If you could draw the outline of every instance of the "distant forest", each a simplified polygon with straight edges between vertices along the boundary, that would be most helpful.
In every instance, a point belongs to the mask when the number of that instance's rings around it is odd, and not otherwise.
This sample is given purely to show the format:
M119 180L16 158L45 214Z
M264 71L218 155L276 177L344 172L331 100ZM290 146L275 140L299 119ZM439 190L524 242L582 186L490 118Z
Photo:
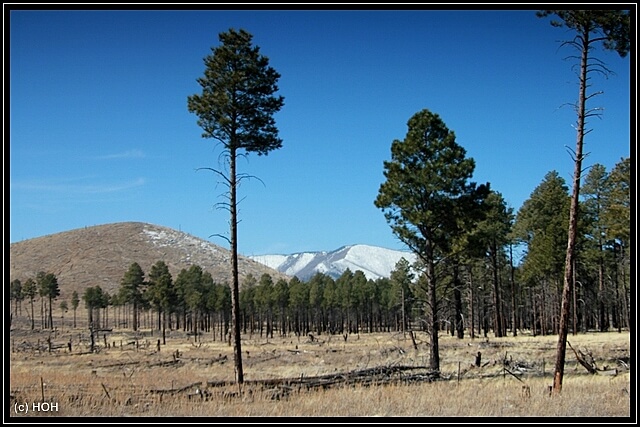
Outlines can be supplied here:
M437 316L440 330L459 337L493 334L497 337L527 331L535 335L558 333L565 259L570 195L566 184L556 171L547 174L516 214L498 202L495 215L488 215L468 238L474 248L437 260L436 268L439 309ZM362 271L346 271L336 279L320 272L304 283L296 277L274 281L268 273L259 277L247 276L240 285L241 332L267 338L276 336L365 333L369 332L427 330L425 319L430 313L423 269L419 261L414 264L402 259L388 278L367 279ZM36 277L12 280L10 284L11 315L29 318L32 328L54 329L53 306L57 304L57 313L72 312L73 327L96 330L116 328L131 329L183 330L197 337L207 336L222 340L230 339L231 317L231 291L228 283L220 283L199 265L193 265L173 278L163 261L159 261L145 273L136 262L124 271L118 292L110 296L98 286L87 288L81 296L74 292L71 301L58 301L61 284L53 273L41 272ZM579 229L569 332L575 333L627 329L630 324L630 158L622 159L609 173L598 163L590 168L581 190ZM79 307L88 310L81 323L76 324L76 312ZM514 252L522 258L514 260Z

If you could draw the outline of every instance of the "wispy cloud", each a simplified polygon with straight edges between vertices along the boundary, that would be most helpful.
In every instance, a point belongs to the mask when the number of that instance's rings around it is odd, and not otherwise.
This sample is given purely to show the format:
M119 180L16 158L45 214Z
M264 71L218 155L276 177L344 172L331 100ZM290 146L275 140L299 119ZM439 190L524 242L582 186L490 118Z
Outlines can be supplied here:
M133 150L129 150L119 153L109 154L101 156L97 156L96 159L101 160L123 159L142 158L146 157L145 153L141 150L135 149Z
M49 181L45 182L40 181L22 182L11 182L11 188L15 190L32 191L38 191L62 193L81 194L90 194L113 193L139 187L145 184L146 180L142 177L131 181L119 183L89 184L76 184L65 182L53 182Z

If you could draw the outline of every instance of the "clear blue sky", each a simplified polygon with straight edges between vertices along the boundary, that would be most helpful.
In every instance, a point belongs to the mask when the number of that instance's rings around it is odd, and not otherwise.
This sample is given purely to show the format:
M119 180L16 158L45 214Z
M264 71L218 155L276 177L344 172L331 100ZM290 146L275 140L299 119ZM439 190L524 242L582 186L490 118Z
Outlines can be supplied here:
M122 221L141 221L179 229L227 248L229 243L214 234L228 234L229 212L214 208L224 190L214 174L196 168L217 167L220 150L211 139L202 139L196 116L187 110L187 97L201 90L195 79L204 74L203 58L219 45L218 34L232 28L245 28L280 75L278 94L285 97L285 105L275 118L284 146L266 156L251 155L239 162L240 171L262 179L243 182L240 188L239 252L246 255L328 250L358 243L405 250L374 203L383 177L383 162L390 159L391 141L405 139L409 117L425 108L438 113L476 164L473 180L499 190L515 213L548 172L556 169L570 187L573 163L566 147L575 148L575 113L570 104L577 100L578 84L572 61L564 59L576 52L559 44L573 35L536 16L534 10L464 10L453 4L455 10L341 10L73 11L10 11L9 41L5 41L5 58L9 58L9 134L10 176L10 242L14 242L82 227ZM624 58L600 48L595 53L616 73L607 79L593 75L593 90L603 91L588 106L605 108L601 118L589 119L585 150L590 153L583 166L601 163L609 171L621 158L630 156L630 69L636 53Z

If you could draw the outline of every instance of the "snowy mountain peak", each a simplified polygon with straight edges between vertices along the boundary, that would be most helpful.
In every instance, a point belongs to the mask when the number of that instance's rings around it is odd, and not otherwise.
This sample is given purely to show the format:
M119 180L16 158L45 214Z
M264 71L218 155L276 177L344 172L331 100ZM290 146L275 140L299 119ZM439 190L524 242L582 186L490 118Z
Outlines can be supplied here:
M348 269L354 272L359 270L363 272L367 278L374 280L384 277L389 277L400 259L405 257L411 264L417 259L412 252L394 250L370 245L357 244L342 247L334 251L308 252L296 253L288 255L259 255L248 257L256 261L290 276L297 276L301 281L306 281L319 272L330 276L336 279Z

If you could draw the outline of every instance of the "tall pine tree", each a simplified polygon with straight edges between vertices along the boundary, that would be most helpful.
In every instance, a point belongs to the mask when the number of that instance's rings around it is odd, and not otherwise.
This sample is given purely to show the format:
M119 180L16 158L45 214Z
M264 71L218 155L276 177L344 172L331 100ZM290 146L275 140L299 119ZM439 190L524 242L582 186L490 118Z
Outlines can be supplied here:
M237 186L239 181L250 176L237 173L236 164L238 156L252 152L266 156L270 151L281 148L282 141L278 136L278 132L273 115L279 111L284 103L284 97L274 95L278 90L277 83L281 75L270 66L268 58L260 53L259 47L252 45L252 35L244 30L231 30L219 34L220 46L212 49L212 53L204 58L205 68L204 76L196 79L202 88L202 92L188 97L188 110L198 115L198 125L203 128L203 138L212 138L220 142L224 148L225 154L224 158L228 161L228 173L212 168L208 168L220 176L229 189L228 202L225 206L230 211L230 236L232 284L232 326L234 337L234 363L237 383L242 384L244 380L242 365L240 326L237 224Z
M454 132L450 131L438 115L426 109L413 115L408 122L408 131L404 140L394 140L391 146L391 161L384 161L384 174L386 181L380 186L378 195L374 202L375 206L382 210L393 232L424 264L427 296L424 303L429 309L430 355L430 368L437 372L440 368L438 336L439 306L437 291L436 266L439 262L452 254L455 239L470 229L482 216L482 205L489 192L489 184L477 186L475 182L469 182L475 168L475 160L467 158L465 149L457 144Z

